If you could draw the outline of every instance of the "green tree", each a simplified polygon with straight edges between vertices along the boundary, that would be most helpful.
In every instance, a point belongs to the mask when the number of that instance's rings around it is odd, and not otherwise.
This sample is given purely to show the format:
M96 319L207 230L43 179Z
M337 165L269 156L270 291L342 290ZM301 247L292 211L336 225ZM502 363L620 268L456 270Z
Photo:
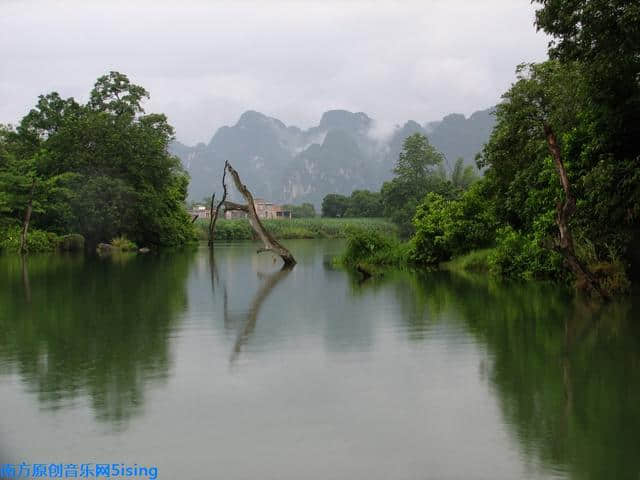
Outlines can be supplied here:
M301 205L293 205L291 204L287 205L283 205L284 210L287 210L291 212L292 218L311 218L316 216L316 213L314 205L310 203L304 203Z
M633 158L640 153L640 50L640 6L636 0L533 0L542 6L536 13L536 26L552 36L549 53L552 58L565 62L579 61L583 66L590 90L588 95L598 107L598 126L607 137L607 147L623 158Z
M415 228L415 233L411 241L413 245L413 260L418 263L425 264L436 264L472 250L489 246L494 240L497 223L493 206L486 198L485 183L481 181L475 184L458 199L447 199L441 195L433 192L428 194L418 207L413 220Z
M384 206L384 215L398 225L402 235L407 236L413 232L412 219L418 205L427 193L432 192L440 193L448 198L455 194L451 184L439 173L438 167L442 165L443 157L434 147L430 145L426 137L419 134L415 134L406 138L395 168L394 167L395 178L388 182L384 183L381 190L382 202Z
M443 163L444 159L443 155L430 145L427 138L423 135L416 133L406 138L403 147L393 171L398 179L409 186L411 190L417 193L421 192L433 176L435 167Z
M345 216L350 217L382 217L384 209L383 207L381 194L378 192L372 192L368 190L354 190L349 198L349 205L345 213Z
M504 101L498 106L496 127L480 158L480 165L490 167L485 175L492 187L499 218L524 235L532 234L541 245L554 248L561 252L577 278L587 278L586 285L593 284L579 254L579 246L573 248L574 238L580 243L594 243L597 257L613 262L615 255L627 253L633 236L634 223L640 204L640 172L638 160L621 162L605 148L610 132L602 133L599 127L601 110L592 101L590 85L584 71L584 66L578 62L563 63L556 60L538 64L519 66L518 80L503 97Z
M127 76L118 72L112 71L109 74L99 77L90 96L90 100L88 105L92 110L100 112L107 112L114 115L119 118L136 115L144 112L142 105L142 101L149 98L149 93L142 87L137 85L131 84Z
M89 243L95 244L101 241L112 239L122 234L123 225L130 225L134 223L137 195L134 189L121 179L104 176L96 176L82 179L79 183L77 192L71 204L74 214L72 230L82 232Z
M604 240L596 242L598 249L604 243L613 244L638 270L640 263L640 239L640 231L637 226L640 213L640 79L640 5L635 0L580 0L568 2L557 0L534 0L541 5L536 14L536 26L552 36L549 48L550 57L563 63L576 62L581 64L589 100L587 111L590 117L590 128L581 139L575 139L573 147L574 157L584 163L583 156L588 160L588 169L584 180L586 201L596 215L590 222L579 219L581 226L595 232L589 237Z
M461 157L456 160L453 169L451 173L450 180L453 186L460 189L465 190L471 186L479 177L473 166L470 165L464 166L464 159Z
M33 205L33 222L35 227L61 233L76 232L86 236L90 243L110 240L112 235L124 235L141 245L179 245L196 237L185 209L188 177L177 158L170 155L167 149L174 131L163 114L145 114L141 103L149 95L142 87L132 84L125 75L114 71L98 79L86 105L80 105L72 98L62 99L56 92L40 96L36 106L24 117L15 131L3 130L0 154L0 182L10 182L11 177L20 177L7 192L0 197L0 207L5 217L18 218L18 212L28 210ZM29 191L31 200L25 198L25 189Z
M322 217L343 217L345 213L349 206L349 198L343 195L335 194L328 194L323 198L322 205Z
M0 193L0 227L7 227L21 225L20 245L19 250L24 253L27 248L27 239L32 219L46 210L50 212L50 216L54 227L68 220L70 213L67 203L73 194L69 187L69 182L75 176L70 172L54 173L47 173L45 168L50 156L48 151L41 147L37 152L18 144L18 134L11 128L3 126L0 130Z

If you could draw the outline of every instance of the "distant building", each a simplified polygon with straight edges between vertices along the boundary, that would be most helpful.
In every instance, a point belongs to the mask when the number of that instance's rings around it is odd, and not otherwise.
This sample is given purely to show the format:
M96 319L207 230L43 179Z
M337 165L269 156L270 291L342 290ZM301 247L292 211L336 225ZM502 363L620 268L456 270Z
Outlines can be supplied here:
M203 205L194 205L188 212L192 217L196 217L196 215L198 219L207 219L207 220L211 218L210 213L210 209L207 207Z
M247 216L246 212L245 212L238 210L233 210L229 211L225 211L224 216L225 219L229 219L246 218Z
M282 205L278 205L260 198L254 198L254 206L258 218L263 219L277 219L292 218L291 211L284 209ZM229 219L236 218L247 218L247 213L240 211L225 211L225 218Z

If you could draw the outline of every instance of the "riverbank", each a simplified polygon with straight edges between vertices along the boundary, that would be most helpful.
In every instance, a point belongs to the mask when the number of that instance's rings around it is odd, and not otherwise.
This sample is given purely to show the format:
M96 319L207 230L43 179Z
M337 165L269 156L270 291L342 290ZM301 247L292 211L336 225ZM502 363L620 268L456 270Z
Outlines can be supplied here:
M537 260L534 256L515 255L513 250L504 245L499 245L487 248L473 250L456 256L445 262L426 262L416 247L415 237L403 243L394 236L382 236L372 232L354 230L348 237L345 251L334 259L334 263L358 272L364 277L381 276L390 270L397 269L433 270L437 269L458 272L481 273L498 278L528 280L545 280L567 285L573 284L580 291L584 286L577 283L567 271L565 276L553 276L556 269L528 268L529 265L535 265ZM632 283L626 273L624 264L618 259L607 262L598 258L592 248L582 247L578 251L581 262L586 266L601 289L612 296L629 292Z
M95 245L88 245L82 235L75 233L60 235L55 233L37 229L30 229L27 234L26 239L26 252L31 253L79 252L87 250L96 250L100 253L104 254L112 251L125 252L133 252L139 250L138 245L126 237L122 235L112 238L108 243L102 242ZM0 253L19 253L21 241L21 227L14 226L0 230ZM140 251L144 253L148 252L150 248L143 247Z
M34 253L40 253L60 251L80 251L84 249L85 244L85 240L83 236L78 234L73 234L59 235L55 233L36 229L30 229L26 237L27 251ZM16 226L5 228L0 228L0 252L18 252L20 248L21 227Z
M384 219L376 218L330 218L316 217L314 218L306 218L274 220L261 220L264 226L276 239L311 239L334 238L345 238L355 229L374 233L384 236L396 236L398 227ZM215 240L219 241L240 240L254 240L256 236L247 219L219 219L216 224ZM208 240L209 220L197 220L196 225L200 240Z

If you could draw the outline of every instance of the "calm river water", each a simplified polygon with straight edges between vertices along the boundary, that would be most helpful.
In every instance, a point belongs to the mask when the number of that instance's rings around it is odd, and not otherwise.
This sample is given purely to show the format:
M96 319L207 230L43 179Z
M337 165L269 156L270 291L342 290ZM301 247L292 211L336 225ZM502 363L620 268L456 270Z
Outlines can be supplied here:
M29 258L25 265L17 257L0 257L0 463L117 463L156 466L161 479L363 479L640 479L640 302L634 297L603 308L573 299L561 288L542 284L505 284L447 273L397 273L363 283L331 265L330 258L341 251L342 241L287 241L299 263L292 272L279 272L270 254L255 255L256 245L245 243L217 245L213 257L205 247L185 252L107 259L54 256Z

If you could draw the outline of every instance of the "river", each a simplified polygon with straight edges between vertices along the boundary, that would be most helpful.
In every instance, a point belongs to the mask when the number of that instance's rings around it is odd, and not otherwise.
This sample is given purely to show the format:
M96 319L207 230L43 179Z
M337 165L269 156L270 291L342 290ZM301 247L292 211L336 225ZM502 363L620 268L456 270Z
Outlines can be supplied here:
M602 307L571 296L568 291L550 284L499 281L445 272L396 272L365 282L333 266L330 259L344 247L341 241L302 240L286 242L300 263L291 271L280 272L270 253L257 255L253 243L217 244L213 256L205 246L178 252L101 259L83 256L0 257L0 461L12 464L118 464L156 466L162 479L577 479L640 479L640 320L638 295Z

